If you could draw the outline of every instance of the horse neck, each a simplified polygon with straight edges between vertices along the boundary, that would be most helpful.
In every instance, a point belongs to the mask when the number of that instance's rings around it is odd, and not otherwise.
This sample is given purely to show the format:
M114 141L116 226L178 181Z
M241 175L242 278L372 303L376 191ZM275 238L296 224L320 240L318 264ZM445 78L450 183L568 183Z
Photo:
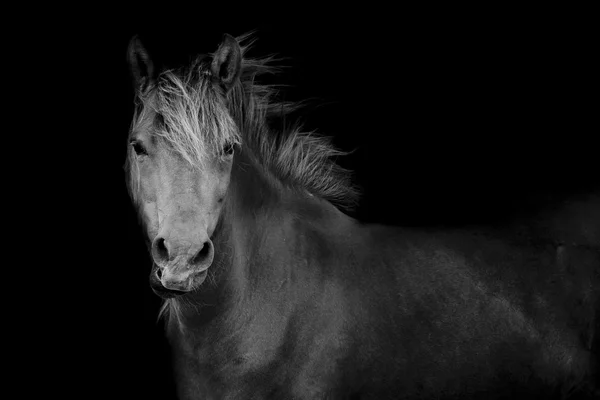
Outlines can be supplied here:
M249 151L241 155L233 170L228 198L227 215L231 229L229 230L228 247L232 249L231 270L228 278L230 284L235 286L232 290L241 299L247 296L249 291L252 291L259 275L263 285L272 280L277 280L276 274L269 274L266 270L272 270L272 263L265 261L266 252L271 256L278 252L285 252L284 239L291 234L290 220L294 217L284 208L292 191L284 186L266 169L259 162ZM274 239L275 230L279 236Z
M329 202L309 193L303 189L284 184L275 177L250 154L247 158L243 158L232 174L231 190L230 194L232 202L228 210L231 223L229 245L234 254L228 279L240 302L248 303L248 298L258 295L264 300L265 296L286 296L286 291L294 291L296 286L305 287L320 279L313 279L322 274L328 257L337 251L339 243L353 230L355 221L341 212Z

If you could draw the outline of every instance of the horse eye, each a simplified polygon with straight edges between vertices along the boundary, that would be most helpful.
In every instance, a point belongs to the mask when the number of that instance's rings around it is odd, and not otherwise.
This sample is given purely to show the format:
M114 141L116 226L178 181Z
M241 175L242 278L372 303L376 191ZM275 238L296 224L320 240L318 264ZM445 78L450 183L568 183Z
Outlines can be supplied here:
M137 156L138 155L147 155L147 153L144 147L141 142L136 140L133 140L129 142L132 146Z
M223 154L228 156L233 154L234 150L234 144L232 143L228 143L224 146L223 150Z

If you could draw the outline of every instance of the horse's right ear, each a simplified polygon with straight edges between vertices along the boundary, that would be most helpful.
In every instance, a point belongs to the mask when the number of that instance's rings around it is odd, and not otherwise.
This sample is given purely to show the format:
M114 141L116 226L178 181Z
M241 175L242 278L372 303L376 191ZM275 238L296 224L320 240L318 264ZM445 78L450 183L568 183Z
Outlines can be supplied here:
M133 82L135 90L144 91L150 83L155 78L154 73L154 65L148 53L138 36L134 36L129 43L127 55L130 68L134 82Z

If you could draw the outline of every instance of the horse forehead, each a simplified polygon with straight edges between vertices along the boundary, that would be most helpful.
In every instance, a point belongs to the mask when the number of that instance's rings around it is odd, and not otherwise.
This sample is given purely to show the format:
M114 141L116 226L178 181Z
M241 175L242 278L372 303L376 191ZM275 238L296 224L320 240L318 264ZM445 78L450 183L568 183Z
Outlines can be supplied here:
M149 131L153 126L156 114L155 108L156 102L156 93L150 93L143 101L139 111L135 117L135 122L133 132L139 134Z
M153 125L153 116L148 114L153 113L153 111L144 111L138 118L135 124L134 130L133 130L135 134L149 134L151 129Z
M163 156L159 157L158 168L159 179L165 184L178 193L185 193L197 191L199 186L206 180L207 176L200 170L196 167L192 166L173 150L168 148L164 148L158 151Z

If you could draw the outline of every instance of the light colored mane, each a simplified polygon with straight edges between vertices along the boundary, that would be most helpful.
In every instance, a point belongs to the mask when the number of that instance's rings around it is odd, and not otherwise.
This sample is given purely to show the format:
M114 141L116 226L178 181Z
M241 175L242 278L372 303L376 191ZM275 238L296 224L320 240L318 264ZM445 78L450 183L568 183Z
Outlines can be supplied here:
M228 91L226 105L218 86L214 82L209 63L201 55L189 67L179 70L168 70L160 74L156 83L144 93L138 95L145 104L149 94L156 93L153 108L162 120L156 126L157 135L168 141L177 152L193 165L202 165L210 155L216 154L227 144L236 144L250 148L264 166L286 186L305 190L314 195L330 201L341 208L350 209L357 203L358 192L351 182L349 172L336 164L333 158L348 154L334 148L327 137L318 136L313 132L303 132L299 123L276 131L268 125L275 118L280 118L299 108L299 104L278 101L276 97L277 91L274 85L261 85L254 80L257 76L278 71L270 63L275 60L272 56L258 59L244 57L253 43L250 32L237 38L242 48L242 69L239 81Z

